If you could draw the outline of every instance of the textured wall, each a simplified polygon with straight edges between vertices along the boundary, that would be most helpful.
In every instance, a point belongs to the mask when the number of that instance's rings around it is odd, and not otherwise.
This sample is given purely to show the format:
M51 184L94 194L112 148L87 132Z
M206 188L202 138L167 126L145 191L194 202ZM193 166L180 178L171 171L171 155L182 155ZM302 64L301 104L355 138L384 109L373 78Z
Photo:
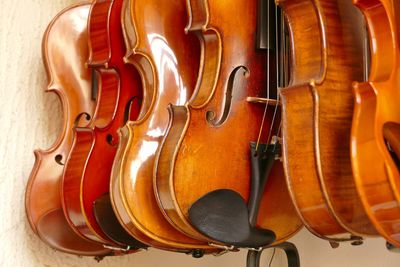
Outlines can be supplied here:
M60 10L70 4L78 2L73 0L46 0L12 1L1 0L0 11L0 175L0 194L1 198L0 211L0 266L141 266L145 267L156 266L194 266L222 266L243 267L245 260L245 252L226 255L222 257L209 257L197 260L185 255L179 255L155 250L119 258L108 258L99 263L89 258L80 258L54 251L42 243L32 232L25 217L24 206L24 190L34 159L32 151L36 148L49 148L60 130L60 105L57 98L51 94L43 94L47 84L41 57L41 37L49 21ZM380 239L369 240L366 245L359 247L352 247L346 244L335 250L331 249L328 243L321 241L304 231L293 239L301 252L302 266L361 266L365 267L380 266L400 266L400 255L392 254L384 250L384 241ZM272 266L285 266L282 254L277 253Z

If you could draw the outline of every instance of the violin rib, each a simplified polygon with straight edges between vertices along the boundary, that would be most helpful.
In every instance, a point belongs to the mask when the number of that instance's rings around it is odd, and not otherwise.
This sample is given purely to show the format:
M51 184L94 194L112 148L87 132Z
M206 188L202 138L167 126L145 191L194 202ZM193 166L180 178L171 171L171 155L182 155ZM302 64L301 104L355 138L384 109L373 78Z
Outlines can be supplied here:
M125 51L121 25L122 0L115 0L101 1L97 0L92 3L88 23L90 57L87 65L94 70L99 84L96 109L90 123L84 127L75 127L74 132L74 142L65 167L62 193L64 211L69 222L76 232L84 238L117 247L126 245L117 240L112 240L101 228L96 218L93 203L98 199L109 193L109 189L111 170L117 147L118 141L117 130L125 124L125 116L132 120L137 119L140 109L140 101L142 97L141 88L141 80L136 70L130 65L124 63L123 58ZM105 220L108 218L99 218Z
M367 82L353 84L356 97L351 136L351 150L353 171L358 192L369 218L380 234L392 244L399 247L400 243L397 227L400 221L400 180L399 169L395 160L399 157L397 143L398 134L396 130L400 124L400 110L396 100L399 96L399 74L398 67L400 62L399 45L399 25L400 11L398 1L384 0L359 0L354 3L363 13L367 22L370 39L371 55L371 68L369 77ZM393 152L390 152L387 143L392 147Z
M155 154L158 149L168 123L168 114L167 107L169 103L177 105L183 104L191 97L198 74L198 69L200 54L197 39L191 34L185 34L186 13L184 1L150 0L136 1L127 2L123 20L124 22L126 42L133 42L128 45L130 50L126 54L125 60L137 68L142 78L146 111L138 121L129 121L119 132L120 143L113 168L110 188L113 207L116 211L118 219L129 232L133 236L144 243L157 248L168 250L189 252L196 249L210 249L206 242L200 241L189 237L173 228L165 219L161 213L154 195L152 178Z
M361 66L356 64L363 61L354 50L356 42L353 38L351 24L348 20L352 17L339 9L344 7L342 1L297 1L285 0L278 2L286 13L291 39L292 70L290 86L281 90L282 104L282 123L284 161L285 171L292 199L298 212L307 228L314 234L322 238L334 241L342 241L351 240L353 234L375 234L374 230L366 217L357 194L351 173L350 157L346 158L348 147L346 142L350 127L347 122L352 112L351 78L362 77ZM350 218L355 218L353 222Z
M319 24L318 18L311 0L298 1L286 0L277 2L285 13L287 23L291 38L291 79L288 87L280 90L282 105L282 122L283 156L284 168L291 197L300 217L310 232L322 238L341 239L345 236L337 236L345 231L333 217L321 191L315 161L313 123L313 103L310 80L321 80L324 74L322 33Z
M35 156L36 160L28 182L25 198L26 213L30 224L35 233L46 243L57 250L73 254L89 256L102 256L110 254L110 250L98 244L84 240L70 228L64 215L60 198L61 183L65 160L71 148L73 135L72 128L75 124L83 127L87 122L82 114L92 116L95 104L91 99L91 74L85 67L85 62L88 56L87 41L87 20L90 4L80 4L68 8L60 12L49 25L44 35L42 49L45 67L50 81L46 92L55 92L61 101L63 112L63 130L51 148L47 150L35 150Z
M353 114L353 104L352 81L363 78L363 43L364 37L362 33L364 29L361 18L349 1L340 0L336 1L315 1L320 13L321 26L325 29L326 54L327 58L325 76L323 81L316 83L313 92L314 103L315 135L314 146L315 144L317 169L324 194L328 204L339 223L350 233L354 236L373 236L378 234L367 216L356 189L351 167L350 144L351 121Z
M236 1L234 5L226 1L187 0L190 19L186 30L197 33L202 46L202 56L199 77L193 97L183 106L170 106L170 123L157 157L154 179L159 203L164 215L176 228L195 238L205 238L191 224L189 217L189 208L197 200L206 194L216 189L230 189L236 191L247 201L250 193L250 156L249 143L257 140L265 106L248 102L248 97L266 97L267 82L272 91L276 89L276 61L274 52L260 51L256 50L254 31L257 25L257 1ZM302 225L289 198L281 163L276 162L265 191L261 204L258 226L275 232L278 243L284 241L299 230ZM275 106L270 105L268 110L262 134L261 142L267 142ZM270 82L266 78L268 53L270 53ZM280 203L279 209L273 203Z

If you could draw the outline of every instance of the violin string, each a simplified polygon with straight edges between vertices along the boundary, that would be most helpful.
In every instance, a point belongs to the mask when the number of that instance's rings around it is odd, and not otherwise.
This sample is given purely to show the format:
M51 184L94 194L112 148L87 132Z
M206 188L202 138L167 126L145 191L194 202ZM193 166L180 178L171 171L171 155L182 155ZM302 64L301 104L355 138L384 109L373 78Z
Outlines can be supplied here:
M276 72L277 98L275 107L272 121L270 126L269 133L267 140L267 144L269 144L272 137L272 133L275 123L277 115L278 108L279 106L279 102L280 98L278 90L279 86L278 82L279 80L279 60L278 62L279 55L278 46L279 48L278 37L278 9L276 5L275 6L275 36L276 42L275 40L276 52Z
M270 58L269 51L267 51L267 100L264 111L260 128L256 144L256 148L255 149L256 153L257 153L261 137L263 128L265 121L266 116L269 104L270 94L269 90L270 90L269 82L270 78L269 69L270 71ZM267 44L269 47L270 39L270 32L269 18L270 14L269 9L270 6L268 1L267 8ZM271 47L267 48L270 49L270 48Z
M282 33L283 52L283 64L282 72L283 76L282 83L282 87L287 85L288 83L289 72L288 71L288 49L289 43L288 45L288 40L286 37L286 25L284 19L284 13L282 9L281 11L281 20L282 30L281 35Z
M268 99L264 110L264 111L262 119L261 125L258 136L256 146L255 151L258 151L258 149L262 133L263 126L265 122L265 119L268 107L268 101L269 103Z

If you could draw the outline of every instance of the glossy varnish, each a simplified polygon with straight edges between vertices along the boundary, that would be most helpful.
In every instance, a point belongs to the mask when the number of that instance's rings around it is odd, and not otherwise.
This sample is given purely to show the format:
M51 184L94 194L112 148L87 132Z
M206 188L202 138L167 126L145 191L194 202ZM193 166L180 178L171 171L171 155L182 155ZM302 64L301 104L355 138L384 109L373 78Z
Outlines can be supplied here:
M95 71L98 84L97 106L92 119L86 127L75 127L74 132L74 142L66 164L63 182L63 204L66 215L70 223L77 233L88 239L116 246L120 245L111 240L102 231L95 218L93 208L93 202L109 192L111 169L117 148L118 140L117 130L124 125L126 119L135 120L139 113L141 97L141 82L135 67L124 63L123 56L126 50L122 33L121 18L122 0L94 1L91 6L88 24L89 40L89 53L88 66Z
M266 97L269 91L276 90L276 60L274 51L256 50L255 30L257 26L257 1L237 1L233 4L228 1L193 1L187 1L190 20L186 30L196 32L202 42L202 59L195 94L185 106L170 106L170 125L157 161L154 180L159 198L159 202L166 216L175 227L196 238L204 238L191 226L188 211L190 207L197 199L214 190L221 189L231 189L241 194L244 199L248 200L250 189L250 142L256 142L262 125L265 104L247 102L247 97ZM269 178L261 205L258 226L275 231L277 242L285 240L298 230L302 224L295 211L293 204L290 202L281 162L277 161ZM279 120L275 128L271 129L271 124L275 106L269 105L260 141L266 144L270 129L272 135L279 125ZM267 81L267 70L271 79ZM279 202L279 208L273 204Z
M111 186L111 198L119 219L125 228L136 238L144 243L159 248L170 250L188 251L197 248L209 248L205 243L188 237L173 228L163 216L160 211L155 198L153 187L153 174L154 158L168 124L168 113L167 108L170 103L177 105L186 103L193 92L198 73L198 67L200 58L199 43L194 34L186 34L184 30L187 19L185 1L136 0L128 2L123 19L128 48L125 60L137 68L142 78L144 94L143 104L146 111L138 121L129 121L120 131L120 142L113 168Z
M354 2L362 11L367 21L370 39L371 55L371 71L367 82L355 84L354 89L356 97L352 131L352 143L351 150L354 176L359 194L370 219L381 235L394 245L400 246L399 228L400 218L400 179L398 166L389 152L386 140L390 145L395 155L399 156L399 139L400 111L398 103L400 83L399 70L400 57L399 50L400 39L399 32L399 23L400 7L397 0L384 0L380 1L360 0Z
M298 1L286 0L278 2L285 12L291 38L291 81L287 88L281 89L282 103L282 122L284 165L290 193L298 212L307 228L317 236L331 240L342 241L350 239L353 233L365 231L364 225L370 227L360 204L352 179L348 152L349 124L352 108L352 99L351 88L352 78L362 77L362 57L353 48L357 43L353 39L349 20L339 10L340 1ZM345 220L353 217L357 224L349 230L351 222ZM331 161L340 165L337 170ZM335 178L338 184L332 184ZM339 197L338 202L332 203Z
M353 80L361 80L364 76L363 59L364 27L359 13L348 1L342 0L336 1L315 1L316 6L320 13L321 26L324 30L324 40L326 47L326 66L323 80L317 81L313 89L315 138L314 142L318 174L326 200L334 215L340 224L354 236L363 236L376 235L377 233L367 216L356 189L351 167L350 148L350 138L354 99L352 88Z
M55 249L70 253L81 255L104 255L111 252L97 244L89 242L79 237L69 226L64 216L60 199L61 183L65 160L71 148L73 135L72 128L75 124L82 126L87 124L86 115L79 118L79 114L86 113L89 117L93 112L95 103L91 98L91 78L90 71L84 67L88 56L87 41L87 21L90 5L85 4L71 7L66 9L57 15L47 28L43 40L43 58L49 80L47 92L55 92L60 98L63 110L63 127L60 135L52 147L45 151L39 150L35 151L36 160L28 182L25 200L27 216L33 230L42 240Z

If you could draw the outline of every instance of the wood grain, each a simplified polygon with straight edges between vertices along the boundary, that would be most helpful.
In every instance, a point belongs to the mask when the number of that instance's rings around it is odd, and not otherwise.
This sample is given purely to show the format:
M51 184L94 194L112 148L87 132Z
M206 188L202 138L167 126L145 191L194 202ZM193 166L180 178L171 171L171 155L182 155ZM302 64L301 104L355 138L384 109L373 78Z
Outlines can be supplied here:
M216 267L220 266L243 267L246 251L227 254L221 257L205 257L198 260L183 254L151 249L145 253L105 259L99 263L89 257L80 258L53 250L39 239L33 232L27 221L24 206L24 191L34 160L33 149L50 147L57 137L62 127L61 103L55 94L46 94L42 91L47 85L46 76L41 57L41 41L45 28L56 14L68 5L82 2L77 0L60 0L56 1L36 0L34 1L2 1L0 11L0 128L0 147L2 152L0 156L0 190L2 197L0 208L0 233L3 244L7 244L0 252L0 266L50 266L54 267L73 266L104 267L120 266L167 267L205 267L203 266ZM397 254L388 252L382 239L369 239L360 247L342 246L334 250L327 244L303 230L291 240L298 246L303 266L314 266L334 267L340 266L369 267L399 267L400 259ZM274 266L287 266L285 256L277 251L273 262ZM266 251L265 258L270 258L272 251Z
M219 189L230 189L240 193L247 202L250 191L250 142L256 142L261 129L261 142L267 144L270 131L273 136L279 124L279 119L272 125L275 105L269 105L263 128L261 128L264 114L265 104L247 102L247 97L266 97L277 89L275 51L256 51L256 40L253 29L257 28L257 1L236 1L235 6L228 2L204 1L188 1L190 20L187 30L197 33L202 43L202 63L195 93L191 100L183 106L170 106L170 124L157 160L155 180L160 203L165 215L175 227L196 238L205 238L191 226L188 210L194 202L209 192ZM291 202L285 201L289 196L284 178L281 162L277 161L270 176L261 202L260 213L257 223L259 227L274 231L277 237L277 242L282 242L298 231L302 225ZM280 203L279 209L275 209L273 203Z
M210 249L207 243L188 237L171 226L161 213L154 194L153 181L153 170L155 155L166 129L168 122L168 115L167 108L169 104L184 104L190 97L194 89L200 57L199 44L193 34L185 34L184 29L187 21L184 1L173 1L141 0L127 2L126 9L130 10L123 18L126 34L134 34L134 37L128 37L127 40L135 42L128 45L132 50L127 52L125 60L137 68L141 76L143 84L145 113L136 121L130 121L119 131L120 142L113 168L111 182L111 199L120 221L133 236L144 243L157 248L175 251L190 251L194 249Z
M375 234L374 229L366 216L357 193L351 171L349 148L350 123L352 114L352 97L351 88L352 78L362 77L362 56L359 52L355 53L353 49L357 44L349 20L355 18L339 8L344 3L340 1L287 1L279 1L287 15L292 44L292 78L289 87L281 90L283 110L284 165L292 198L300 215L308 229L316 235L330 240L343 241L350 239L353 234Z
M84 125L88 122L80 119L93 114L94 108L94 103L91 98L91 73L84 67L88 55L87 44L87 21L89 4L74 6L64 10L56 16L47 29L43 38L43 58L49 80L47 92L55 92L63 103L64 121L63 129L53 146L47 150L35 150L36 159L27 186L25 201L27 216L32 228L42 240L52 247L62 251L79 255L103 255L111 253L99 244L89 242L82 238L70 228L64 215L60 199L62 175L66 156L71 150L74 125ZM64 33L69 42L61 41Z
M122 0L112 1L94 1L91 6L88 23L89 53L88 64L89 68L95 71L99 84L96 109L89 124L83 127L74 127L74 142L66 164L64 173L62 197L65 213L72 227L84 238L116 246L124 246L116 241L110 239L101 229L94 215L93 202L109 192L111 170L119 140L117 130L124 125L127 119L133 120L138 117L142 95L141 81L138 73L134 67L124 62L123 57L126 50L123 38L121 23Z
M399 29L398 21L399 11L395 1L378 1L362 0L354 2L362 11L367 21L371 43L371 69L368 81L363 83L355 83L354 88L356 96L351 138L352 142L351 148L353 168L358 191L369 217L380 234L396 246L400 246L399 230L400 214L400 177L399 170L388 150L385 139L389 141L395 147L394 152L398 151L396 129L400 124L400 109L396 100L399 96L399 74L398 67L400 63L398 36Z

